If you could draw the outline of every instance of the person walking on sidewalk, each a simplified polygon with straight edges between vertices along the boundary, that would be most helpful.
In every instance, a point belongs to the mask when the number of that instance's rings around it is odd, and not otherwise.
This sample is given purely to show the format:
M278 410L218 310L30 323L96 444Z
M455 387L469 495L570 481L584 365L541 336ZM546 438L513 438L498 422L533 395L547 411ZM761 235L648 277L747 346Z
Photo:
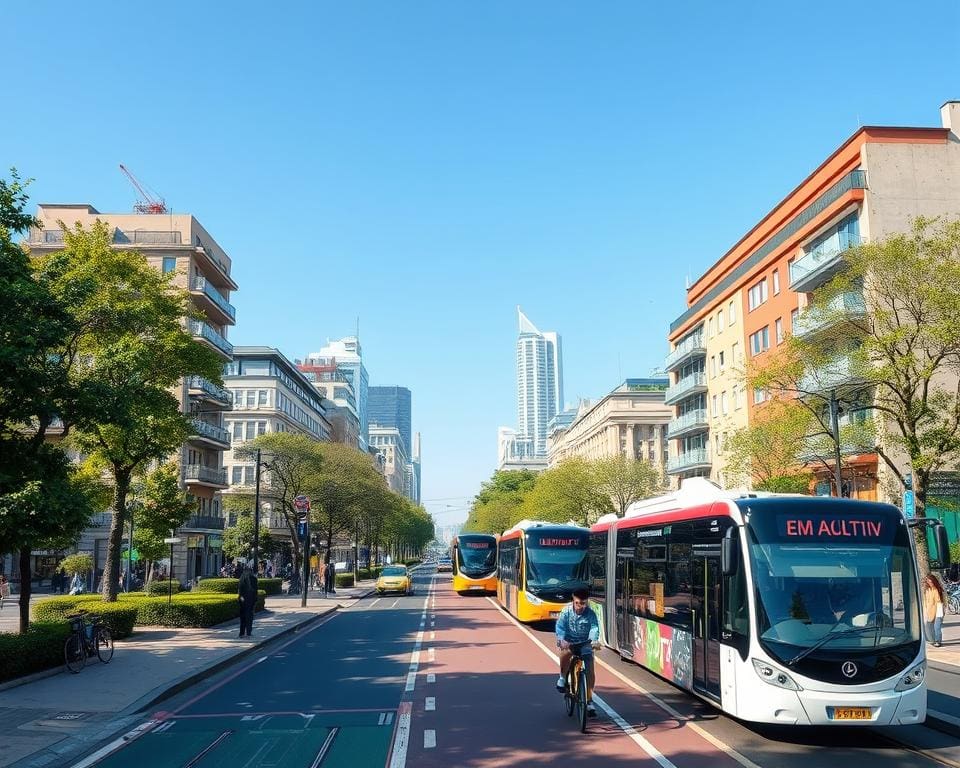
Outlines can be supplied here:
M335 562L331 561L327 563L327 566L325 572L325 590L327 594L335 594L335 582L336 566Z
M10 586L4 574L0 574L0 610L2 610L4 604L4 600L10 596Z
M254 610L257 599L258 581L256 576L249 564L244 570L240 578L238 592L238 597L240 604L240 628L239 637L251 636Z
M932 642L935 647L940 647L942 643L942 626L944 614L944 593L938 578L931 572L925 579L923 595L924 607L924 614L927 630L928 639L932 638Z

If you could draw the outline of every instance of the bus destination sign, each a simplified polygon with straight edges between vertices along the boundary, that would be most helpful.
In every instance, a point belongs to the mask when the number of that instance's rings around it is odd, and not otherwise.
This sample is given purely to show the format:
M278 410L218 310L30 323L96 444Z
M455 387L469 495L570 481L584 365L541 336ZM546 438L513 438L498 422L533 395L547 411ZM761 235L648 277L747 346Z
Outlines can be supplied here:
M860 542L874 541L887 538L890 532L886 529L889 521L879 517L844 517L820 515L790 514L780 514L778 518L778 536L788 539L862 541Z

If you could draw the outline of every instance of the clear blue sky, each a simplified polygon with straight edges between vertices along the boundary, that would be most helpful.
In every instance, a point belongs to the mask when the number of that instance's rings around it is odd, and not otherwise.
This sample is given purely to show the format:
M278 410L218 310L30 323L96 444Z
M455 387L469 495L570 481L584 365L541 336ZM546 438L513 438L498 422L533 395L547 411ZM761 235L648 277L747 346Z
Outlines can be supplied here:
M665 357L667 324L684 309L684 277L696 277L861 124L939 125L939 105L960 95L960 7L950 2L915 8L888 1L850 7L829 3L650 3L464 2L184 3L65 3L48 0L3 5L5 114L0 123L0 165L34 178L33 202L89 202L102 211L128 211L136 195L116 167L122 161L178 211L193 213L232 256L237 283L235 344L273 344L292 359L353 331L357 316L371 384L408 386L412 392L414 429L423 432L423 497L442 523L465 518L464 506L496 465L496 426L515 424L515 308L518 303L541 329L563 334L567 399L602 396L624 376L646 376Z

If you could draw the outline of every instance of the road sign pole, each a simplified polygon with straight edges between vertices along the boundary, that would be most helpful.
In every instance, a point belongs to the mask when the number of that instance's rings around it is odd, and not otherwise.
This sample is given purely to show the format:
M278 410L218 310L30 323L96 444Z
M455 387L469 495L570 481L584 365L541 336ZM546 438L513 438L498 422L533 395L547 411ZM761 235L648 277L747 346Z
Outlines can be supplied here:
M173 550L174 544L180 543L180 539L171 535L171 537L165 538L164 543L170 545L170 566L168 574L168 606L172 601L172 582L174 569L173 566ZM171 530L171 534L175 533Z
M303 525L303 542L302 546L303 572L303 581L301 597L301 607L306 607L307 603L307 596L309 585L310 563L310 524L309 519L310 505L310 501L305 495L298 495L294 500L294 507L302 516L301 524Z

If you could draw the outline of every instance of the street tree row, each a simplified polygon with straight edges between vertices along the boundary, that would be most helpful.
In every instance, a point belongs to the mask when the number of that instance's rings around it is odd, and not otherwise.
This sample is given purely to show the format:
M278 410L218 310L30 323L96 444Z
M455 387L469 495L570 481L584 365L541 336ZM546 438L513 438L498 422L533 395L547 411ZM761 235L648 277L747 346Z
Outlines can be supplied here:
M649 462L617 456L593 461L574 456L539 474L529 471L496 471L490 479L482 484L481 491L473 501L464 530L474 532L501 533L524 518L559 523L571 522L588 527L601 516L613 512L622 515L631 503L660 493L665 488L665 481L659 470Z

